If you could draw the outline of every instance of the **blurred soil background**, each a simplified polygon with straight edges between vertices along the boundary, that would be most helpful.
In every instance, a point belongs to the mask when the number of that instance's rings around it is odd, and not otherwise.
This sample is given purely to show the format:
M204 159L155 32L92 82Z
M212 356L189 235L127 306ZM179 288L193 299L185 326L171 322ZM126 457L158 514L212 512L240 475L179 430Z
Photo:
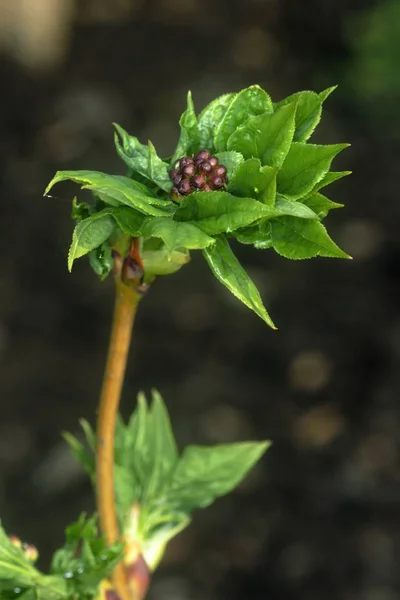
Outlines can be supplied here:
M271 438L274 446L241 488L194 518L193 525L172 543L154 581L149 600L397 600L400 596L400 424L399 201L400 5L398 1L294 0L0 0L0 254L0 513L6 528L40 547L42 567L63 538L63 527L82 511L94 509L91 488L59 435L63 429L78 433L78 417L93 419L104 365L113 299L112 281L98 282L85 260L78 261L71 276L66 270L66 257L71 234L70 201L77 188L66 184L54 189L58 199L41 198L46 184L58 169L94 169L123 174L124 168L113 149L113 120L144 141L151 139L161 154L170 154L178 137L177 119L184 108L187 88L192 90L198 110L217 95L259 82L277 100L295 91L340 86L326 103L323 120L312 140L320 143L352 142L352 146L335 162L335 170L353 169L354 175L330 186L328 196L347 207L328 216L328 228L341 246L355 258L352 262L316 259L296 263L242 246L236 249L261 291L279 331L273 332L213 280L200 256L174 276L158 280L140 309L124 394L123 413L132 411L137 391L157 386L167 401L180 445Z

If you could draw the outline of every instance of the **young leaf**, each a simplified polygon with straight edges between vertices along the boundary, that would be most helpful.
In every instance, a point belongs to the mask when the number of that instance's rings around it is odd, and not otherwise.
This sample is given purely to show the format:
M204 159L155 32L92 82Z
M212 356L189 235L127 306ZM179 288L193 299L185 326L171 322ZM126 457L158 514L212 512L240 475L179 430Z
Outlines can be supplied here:
M95 463L93 455L88 452L77 438L68 432L64 432L63 436L65 440L68 444L74 457L80 464L89 476L93 482L94 481L95 475Z
M249 118L268 112L272 112L273 108L271 100L267 93L263 89L256 85L254 85L239 92L231 102L223 117L216 127L214 137L214 146L218 152L226 150L228 140L232 133Z
M155 430L155 436L161 443L161 453L165 461L170 465L167 470L169 471L171 466L175 465L178 459L178 451L169 416L165 403L159 392L153 388L152 393L152 404L151 408L152 424Z
M180 222L167 218L159 217L161 218L151 218L146 220L141 228L141 236L147 238L156 237L162 239L169 253L177 248L198 249L203 249L214 243L214 239L210 237L200 229L191 223Z
M45 195L56 183L67 180L71 180L82 185L82 189L90 189L100 197L102 201L115 207L121 204L132 207L146 215L159 216L168 216L174 212L174 207L172 201L162 200L151 195L146 195L142 190L147 188L141 184L126 177L109 175L100 172L92 171L59 171L46 188Z
M260 223L253 227L246 228L235 233L235 237L240 243L247 244L251 244L257 249L267 249L272 247L272 237L271 235L272 229L270 220L265 223L261 221Z
M333 158L341 151L350 145L346 144L322 145L306 144L294 142L291 147L283 165L277 176L277 184L278 192L288 198L293 200L297 200L309 193L320 180L325 176L329 169Z
M81 427L84 433L85 437L86 440L89 447L92 452L95 452L96 448L96 435L92 427L86 419L82 418L79 421Z
M230 292L252 310L272 328L276 329L263 304L259 293L256 287L247 274L233 253L225 237L221 236L216 239L216 245L208 248L203 251L205 258L217 280L230 290Z
M246 120L245 123L236 129L229 138L227 144L228 150L235 150L241 152L245 158L258 157L263 165L278 167L282 165L292 143L295 126L296 103L293 102L279 109L273 113L268 112Z
M335 91L338 86L336 85L331 87L330 87L319 93L318 95L322 103L328 98L333 91Z
M216 154L217 159L218 157L219 164L225 166L227 170L227 175L228 181L233 175L237 168L243 161L243 156L239 152L231 151L221 152Z
M78 223L74 229L72 241L68 255L68 270L72 271L73 262L77 259L83 256L99 246L108 239L115 229L115 220L108 214L102 215L94 215Z
M232 101L236 97L236 93L229 93L215 99L203 109L198 118L198 122L197 124L199 136L199 149L207 149L211 152L214 147L213 143L214 135L214 130L223 117Z
M103 281L109 274L114 266L114 262L112 254L112 249L107 241L102 244L93 250L88 253L89 262L91 267L94 271L97 276Z
M234 196L227 192L222 192L214 191L212 192L196 192L186 196L180 205L175 215L176 220L193 223L202 230L209 235L215 235L221 233L234 231L236 229L246 226L263 217L267 217L272 218L281 214L270 206L261 203L251 198L241 198Z
M117 152L120 157L130 169L154 183L166 192L170 192L172 185L168 172L168 165L159 158L155 152L150 157L150 152L154 151L149 148L155 148L152 146L146 146L140 143L136 137L129 135L119 124L114 124L116 131L114 135L114 139Z
M326 217L329 211L333 209L341 208L345 205L337 203L330 200L325 196L317 192L310 195L302 199L301 203L310 208L321 220Z
M316 219L317 216L310 206L306 205L301 202L293 201L287 199L283 197L278 196L275 205L275 209L283 215L292 216L304 219Z
M172 168L177 160L189 154L191 154L193 149L197 149L199 144L199 135L197 127L197 119L191 93L189 90L187 97L187 108L180 118L179 122L181 130L178 143L174 153L171 159L171 166Z
M138 394L138 406L126 429L126 439L124 449L124 456L121 452L120 471L116 471L116 480L120 479L119 483L120 495L131 503L135 500L139 500L143 507L159 496L160 492L169 480L170 473L175 466L178 455L167 411L161 397L156 391L152 393L152 403L149 410L144 394ZM124 473L124 469L131 473L130 478ZM125 508L129 507L129 503Z
M149 179L156 184L165 191L169 192L172 186L168 171L168 167L158 156L155 148L151 141L148 141L148 148L147 171L145 175Z
M271 222L272 230L272 241L273 247L278 254L290 259L304 259L319 256L338 258L351 258L335 244L329 236L324 226L318 220L306 220L294 217L282 217Z
M168 495L179 503L185 511L191 511L197 508L203 508L209 506L215 499L228 493L238 485L269 447L270 442L249 442L214 446L212 447L188 446L184 451L182 457L174 473L170 490Z
M250 158L239 165L233 176L228 183L228 191L236 196L243 197L249 197L254 198L265 204L272 206L275 204L277 168L265 166L261 168L261 163L259 158Z
M141 231L142 226L146 218L143 214L125 206L118 206L120 207L104 209L96 215L104 214L108 214L112 216L123 233L135 237L139 236Z
M326 174L315 186L312 191L317 192L324 187L346 176L351 174L351 171L347 171L335 172L332 171L327 173Z
M303 142L307 140L311 135L320 121L322 113L322 104L331 93L335 90L337 86L326 89L319 94L309 90L298 92L290 96L275 104L274 107L277 108L287 105L288 103L297 102L296 123L294 137L294 141Z
M122 556L123 547L121 543L116 543L109 547L105 540L99 536L96 517L86 519L83 514L77 522L66 528L66 544L54 554L51 566L52 573L63 577L67 587L67 595L63 597L67 600L74 598L92 598L96 595L100 581L109 576ZM43 600L47 600L47 596L43 596Z

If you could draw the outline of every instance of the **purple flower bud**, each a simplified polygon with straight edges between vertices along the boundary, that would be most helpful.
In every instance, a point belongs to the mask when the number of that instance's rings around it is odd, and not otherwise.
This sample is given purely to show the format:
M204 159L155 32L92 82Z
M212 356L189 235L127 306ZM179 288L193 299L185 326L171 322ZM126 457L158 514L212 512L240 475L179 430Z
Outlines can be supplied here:
M195 165L193 164L189 164L183 168L183 172L184 176L190 176L194 175L195 171Z
M217 157L213 156L211 156L208 160L208 161L212 168L214 168L218 166L218 161Z
M169 176L171 180L175 180L174 179L178 173L179 172L175 169L173 169L169 172Z
M173 181L174 185L177 186L179 185L183 178L183 175L181 173L177 173L174 178Z
M220 167L219 165L217 169L216 170L216 174L222 177L225 177L227 172L227 168L222 165Z
M189 165L193 164L193 159L190 157L184 157L180 159L179 164L180 167L183 168Z
M214 188L218 189L224 186L224 180L219 176L217 175L211 178L210 179L210 184L212 184Z
M204 149L202 150L201 150L195 155L194 160L205 160L209 159L211 155L209 154L211 153Z
M191 193L191 185L189 180L185 179L180 183L180 184L178 188L180 194L185 195L187 195Z
M209 175L212 171L212 167L211 166L208 162L204 160L198 166L198 172L205 175Z
M198 189L202 189L205 184L207 183L205 178L201 175L195 175L192 180L192 186Z

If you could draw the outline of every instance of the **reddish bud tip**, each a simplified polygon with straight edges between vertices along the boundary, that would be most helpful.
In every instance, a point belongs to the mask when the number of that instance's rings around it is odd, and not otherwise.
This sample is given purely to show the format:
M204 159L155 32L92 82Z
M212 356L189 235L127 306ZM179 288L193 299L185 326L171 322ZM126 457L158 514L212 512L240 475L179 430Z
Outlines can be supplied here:
M188 179L184 179L180 184L178 188L180 194L185 195L186 195L190 194L191 190L191 185L189 180Z
M189 165L193 164L193 159L190 157L184 157L179 160L179 165L182 169L183 168Z
M210 164L206 161L202 161L198 166L198 172L204 174L204 175L208 175L212 172L212 168Z
M195 171L195 165L193 164L192 164L185 166L183 169L183 174L186 176L190 176L194 175Z
M195 188L200 189L207 183L205 178L201 175L195 175L192 180L192 184Z
M204 150L201 150L195 155L194 160L206 160L210 158L211 154L207 150L203 149Z
M221 165L219 166L218 166L216 170L216 174L222 177L225 177L227 172L227 170L225 166Z
M221 177L217 175L210 180L210 183L212 183L213 187L218 189L224 186L224 181Z
M173 180L174 185L177 186L178 186L180 182L181 182L183 178L183 174L179 173L177 174L176 174Z

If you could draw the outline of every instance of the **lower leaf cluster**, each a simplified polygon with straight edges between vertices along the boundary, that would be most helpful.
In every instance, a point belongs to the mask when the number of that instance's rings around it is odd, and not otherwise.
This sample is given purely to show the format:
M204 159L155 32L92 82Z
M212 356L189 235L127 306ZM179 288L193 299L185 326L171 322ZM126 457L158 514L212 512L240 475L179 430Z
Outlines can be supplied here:
M82 515L77 522L67 528L65 545L54 554L50 569L50 574L46 575L37 570L29 559L23 548L15 545L0 525L0 596L2 600L94 600L97 596L99 585L101 581L110 575L113 569L122 556L123 545L118 543L108 548L103 538L99 536L95 517L87 519Z
M144 394L139 395L137 408L126 425L120 418L116 430L115 459L114 471L116 491L116 503L121 529L128 546L127 553L129 557L129 543L136 548L140 546L144 558L150 569L154 569L163 555L167 542L190 523L193 511L210 505L215 499L228 493L237 486L269 447L269 442L251 442L209 446L189 446L179 455L165 404L158 392L153 391L151 406L147 404ZM73 453L95 482L95 466L93 456L95 445L94 433L86 421L82 421L89 447L89 451L73 436L67 437Z

